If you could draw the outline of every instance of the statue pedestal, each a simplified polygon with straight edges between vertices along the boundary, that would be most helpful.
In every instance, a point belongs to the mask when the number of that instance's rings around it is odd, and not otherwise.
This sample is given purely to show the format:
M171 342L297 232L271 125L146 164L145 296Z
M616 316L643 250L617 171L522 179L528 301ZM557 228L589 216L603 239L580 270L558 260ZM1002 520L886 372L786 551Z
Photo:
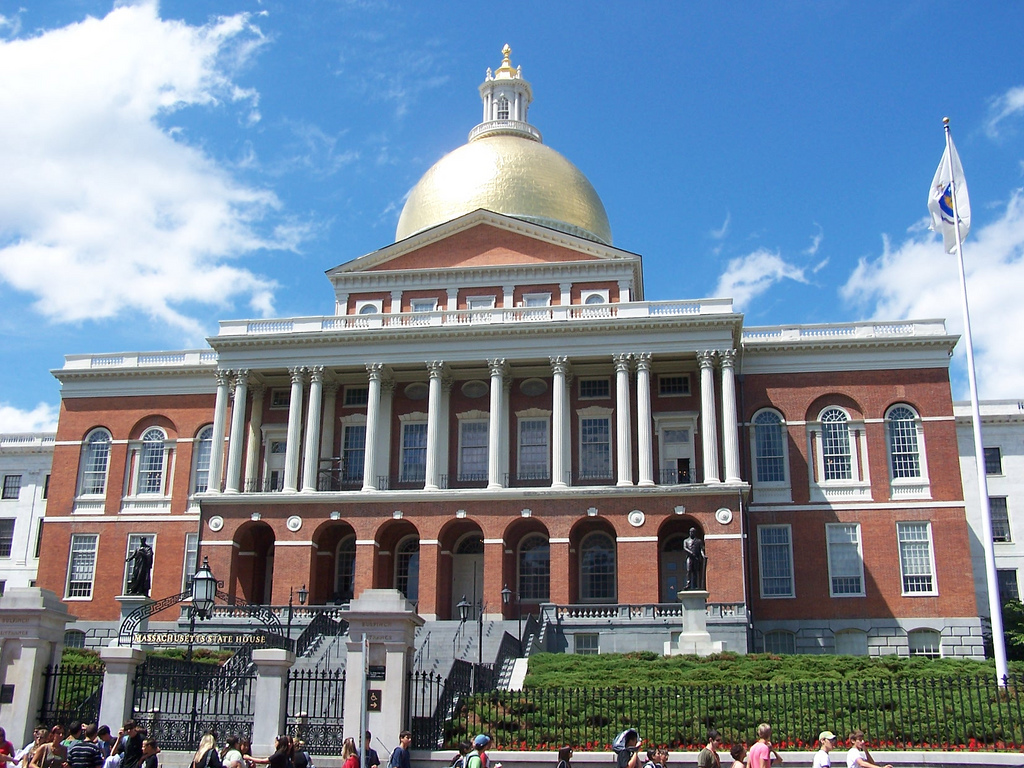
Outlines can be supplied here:
M707 628L706 607L708 591L681 591L677 595L682 604L682 630L677 634L673 632L672 640L665 643L665 655L675 655L692 654L703 656L722 652L723 646L721 641L712 641Z
M121 622L120 626L123 626L125 619L136 610L143 606L150 605L154 602L150 597L141 595L122 595L115 597L121 606ZM148 632L149 618L147 615L136 627L136 632ZM111 645L117 645L117 639L111 641Z

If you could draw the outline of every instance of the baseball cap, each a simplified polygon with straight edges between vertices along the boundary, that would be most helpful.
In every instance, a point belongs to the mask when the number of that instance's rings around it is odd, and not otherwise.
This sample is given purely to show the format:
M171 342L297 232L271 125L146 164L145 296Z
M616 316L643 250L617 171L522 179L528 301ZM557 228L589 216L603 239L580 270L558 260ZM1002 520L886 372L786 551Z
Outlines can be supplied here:
M475 737L473 742L474 746L478 748L485 746L490 743L491 738L484 734L480 734Z
M825 730L819 733L819 741L831 740L835 740L837 738L836 735L829 730Z

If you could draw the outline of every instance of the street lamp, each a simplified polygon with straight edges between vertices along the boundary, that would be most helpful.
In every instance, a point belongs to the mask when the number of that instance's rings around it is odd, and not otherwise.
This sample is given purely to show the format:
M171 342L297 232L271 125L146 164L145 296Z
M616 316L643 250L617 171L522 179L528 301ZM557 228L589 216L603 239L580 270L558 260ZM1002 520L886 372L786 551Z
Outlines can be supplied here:
M517 608L518 634L520 653L522 655L522 619L520 594L518 592L514 593L508 587L506 583L501 591L502 601L507 607L511 602L514 595Z
M293 618L293 606L294 588L290 587L288 607L287 634L290 643L291 638L291 629ZM304 606L308 597L309 592L304 584L298 591L300 606Z
M460 624L466 624L471 606L464 594L462 600L456 605L459 612L460 620Z
M195 632L195 621L197 616L204 620L210 617L214 605L218 583L208 564L208 558L204 556L204 560L202 565L193 576L191 581L192 603L190 607L190 620L189 643L187 653L187 661L192 662L193 647ZM192 670L192 701L189 736L190 740L194 741L197 717L197 700L199 685Z

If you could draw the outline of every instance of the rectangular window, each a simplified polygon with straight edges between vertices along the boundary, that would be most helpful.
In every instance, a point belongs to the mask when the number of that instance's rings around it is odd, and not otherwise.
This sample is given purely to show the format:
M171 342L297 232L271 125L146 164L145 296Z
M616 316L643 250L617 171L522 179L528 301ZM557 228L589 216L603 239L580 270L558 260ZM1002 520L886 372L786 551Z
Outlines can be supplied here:
M459 481L479 481L488 479L488 439L489 425L487 421L460 421L459 426L460 431L459 442Z
M125 556L126 560L124 567L122 594L127 594L128 588L128 584L135 566L135 562L127 563L127 558L131 556L141 545L144 539L150 547L155 550L156 535L151 533L133 533L128 535L127 542L127 548ZM150 574L152 577L152 569Z
M1011 600L1020 600L1020 594L1016 569L997 569L997 580L1001 604L1004 604Z
M758 535L760 563L761 596L767 598L785 598L794 597L793 563L791 533L791 525L758 525Z
M198 539L198 533L187 533L185 539L183 570L182 589L183 592L189 591L191 587L191 580L197 569Z
M368 386L346 386L344 392L344 407L359 407L368 405L368 394L369 390Z
M935 594L935 586L930 529L930 524L925 522L897 523L897 530L899 546L903 594Z
M992 533L994 542L1012 542L1010 523L1008 515L1007 501L1007 497L990 497L989 499Z
M524 294L522 303L524 307L533 308L550 306L551 300L551 293L536 293L534 294Z
M426 455L427 443L427 423L404 423L402 431L401 462L401 468L400 481L405 482L421 482L425 480Z
M519 421L518 460L518 478L535 480L549 479L548 419L523 419Z
M37 529L34 553L34 558L39 559L41 552L41 546L43 530L43 525L44 521L40 519Z
M826 528L829 572L830 578L830 595L835 596L864 596L863 563L860 536L860 524L828 524Z
M5 518L0 520L0 557L6 558L11 556L15 525L15 518Z
M494 296L472 296L467 298L467 308L471 310L477 310L494 309L496 300Z
M599 655L599 633L578 633L574 635L574 653L581 655Z
M610 398L610 378L586 378L579 381L579 397L582 399L606 399Z
M610 419L606 417L580 418L580 468L579 475L581 479L606 479L611 477L611 462Z
M343 434L341 464L341 476L342 482L347 483L359 482L363 479L364 469L366 431L366 425L345 425Z
M290 388L275 388L271 390L270 407L273 409L286 409L289 407L290 399Z
M1001 463L1001 449L998 447L987 447L983 449L984 451L984 462L986 475L1003 475Z
M71 538L66 599L91 599L93 590L98 539L98 534L73 534Z
M688 396L691 394L690 385L690 379L688 375L660 375L658 378L659 392L659 396L663 397L674 396Z
M435 311L437 304L437 300L432 298L426 299L414 299L410 301L411 311L416 313L431 312Z
M20 491L22 476L20 475L5 475L3 480L2 499L7 500L17 500L20 495Z
M42 493L42 499L44 500L48 499L48 495L51 476L50 474L45 474L44 481Z

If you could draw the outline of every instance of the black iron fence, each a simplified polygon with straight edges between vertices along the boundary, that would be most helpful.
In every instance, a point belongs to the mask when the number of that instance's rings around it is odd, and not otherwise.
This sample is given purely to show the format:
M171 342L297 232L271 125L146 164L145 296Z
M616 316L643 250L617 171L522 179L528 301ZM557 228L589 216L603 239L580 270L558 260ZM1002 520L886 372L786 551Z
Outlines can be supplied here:
M211 728L223 733L233 733L251 741L256 672L252 667L243 669L191 663L152 657L137 668L134 684L133 719L166 749L195 750L203 733Z
M59 724L67 728L72 721L89 722L97 722L100 708L104 671L104 666L57 665L46 667L43 672L43 701L39 715L39 722L52 726Z
M1011 677L1003 688L992 679L963 677L727 685L696 685L643 689L547 689L491 692L461 697L447 722L434 722L436 741L450 748L479 732L490 733L498 749L550 749L566 744L584 750L607 750L616 734L628 726L637 728L646 742L686 749L703 745L708 727L718 729L728 744L754 740L757 723L768 722L773 726L773 740L783 748L811 747L819 730L826 727L843 736L855 729L865 729L873 746L894 749L1020 749L1024 744L1024 677Z
M286 706L286 730L288 734L303 741L308 752L317 755L341 755L344 739L343 718L346 675L344 670L294 669L289 672L287 683Z

